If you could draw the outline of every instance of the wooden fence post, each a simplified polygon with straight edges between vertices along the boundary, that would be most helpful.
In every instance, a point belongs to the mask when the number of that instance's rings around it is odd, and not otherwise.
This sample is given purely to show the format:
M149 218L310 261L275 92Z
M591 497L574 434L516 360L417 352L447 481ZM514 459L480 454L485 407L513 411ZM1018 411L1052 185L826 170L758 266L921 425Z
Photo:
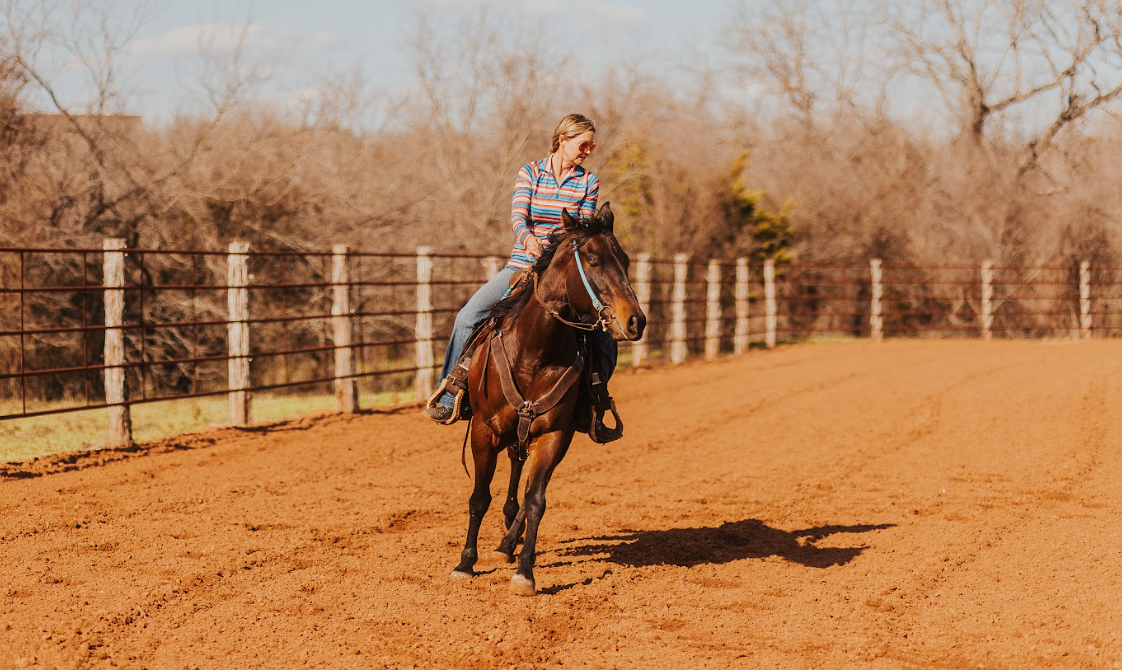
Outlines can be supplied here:
M250 423L251 417L250 398L248 390L250 383L250 364L249 301L248 280L248 260L249 244L245 242L233 242L229 244L228 267L228 384L231 425L244 426Z
M484 271L488 281L496 276L503 266L503 260L505 259L495 256L488 256L482 260Z
M632 346L632 367L639 367L643 365L649 353L648 336L651 325L650 305L652 284L651 282L652 272L651 257L649 253L641 253L637 255L635 288L640 307L647 319L647 326L643 336L640 340L634 342Z
M719 353L721 308L720 301L720 267L718 259L711 259L708 265L707 280L706 323L705 360L714 360Z
M777 318L777 310L775 276L775 259L767 259L764 263L766 324L765 343L768 348L774 348L776 344Z
M1090 338L1092 325L1090 283L1090 268L1088 260L1080 263L1080 338L1085 340Z
M671 362L678 365L686 360L688 350L686 341L687 331L685 302L687 291L686 283L688 272L688 254L681 253L674 256L674 281L672 299L672 325Z
M876 342L883 341L883 319L882 314L883 280L882 259L871 259L870 264L872 293L870 311L871 339Z
M108 434L107 447L127 446L132 443L131 415L127 392L123 324L125 292L125 240L116 238L103 240L103 295L105 315L104 363L105 367L104 374L105 400L108 405Z
M432 251L431 247L417 247L417 308L415 332L416 344L416 362L415 391L417 399L424 401L434 392L434 372L433 327L432 276L433 270Z
M981 310L982 340L987 341L992 340L993 312L993 267L994 263L991 261L984 261L981 267L982 295Z
M734 355L741 355L748 352L750 344L749 333L749 271L748 260L745 256L736 260L736 275L735 294L736 318L734 336Z
M332 313L334 360L334 389L338 411L345 413L355 413L359 407L357 381L355 374L353 343L353 325L351 316L348 255L349 251L347 245L335 245L333 249L332 264Z

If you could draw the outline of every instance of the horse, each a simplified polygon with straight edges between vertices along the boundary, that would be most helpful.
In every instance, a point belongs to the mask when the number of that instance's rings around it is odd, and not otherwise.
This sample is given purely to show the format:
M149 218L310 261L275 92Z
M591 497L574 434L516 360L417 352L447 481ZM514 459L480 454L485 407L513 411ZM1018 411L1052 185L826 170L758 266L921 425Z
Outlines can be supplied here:
M493 554L510 564L515 562L514 549L525 524L523 546L509 587L514 594L531 596L536 593L534 574L538 529L546 507L546 488L555 469L564 457L573 439L582 384L576 383L586 362L586 331L604 329L617 341L641 339L647 321L628 279L629 259L613 233L614 215L606 202L594 216L579 221L563 210L562 223L530 270L490 312L469 366L467 379L471 418L468 429L474 468L474 488L469 500L469 521L466 542L452 577L473 578L479 528L492 499L490 487L500 452L507 449L512 467L504 511L506 534ZM519 507L517 492L523 469L527 471L523 509Z

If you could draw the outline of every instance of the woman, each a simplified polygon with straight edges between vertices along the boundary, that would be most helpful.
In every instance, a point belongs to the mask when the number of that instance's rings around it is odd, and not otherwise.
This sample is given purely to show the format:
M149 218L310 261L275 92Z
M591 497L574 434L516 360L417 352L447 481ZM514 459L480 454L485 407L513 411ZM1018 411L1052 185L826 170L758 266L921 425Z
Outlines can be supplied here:
M515 240L507 265L475 294L457 314L441 372L442 380L452 371L476 325L482 321L507 290L512 275L522 269L530 267L541 252L551 233L561 225L561 213L564 208L582 218L591 217L595 211L599 187L598 178L581 165L595 149L595 127L592 121L579 114L569 114L559 122L553 133L550 154L541 160L524 165L519 171L514 184L511 219ZM605 333L596 331L591 338L603 364L603 375L606 382L615 368L618 350L615 341ZM453 396L445 391L436 404L423 410L426 417L441 423L453 422Z

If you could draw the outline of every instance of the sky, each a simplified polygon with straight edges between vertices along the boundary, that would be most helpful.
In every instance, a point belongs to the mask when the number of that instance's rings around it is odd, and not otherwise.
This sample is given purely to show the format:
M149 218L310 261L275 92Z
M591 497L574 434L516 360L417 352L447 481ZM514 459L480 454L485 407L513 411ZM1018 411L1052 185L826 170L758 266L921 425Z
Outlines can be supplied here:
M284 101L312 92L328 77L359 76L372 91L389 94L406 89L418 80L408 44L422 15L445 23L482 10L502 16L515 16L541 29L543 39L571 56L593 78L623 62L636 63L650 71L682 74L684 62L712 62L723 57L718 41L722 20L729 16L728 0L458 0L202 0L116 0L112 21L124 31L133 24L140 26L116 63L122 95L115 102L116 111L138 114L155 123L168 120L179 110L202 104L205 98L200 76L209 61L222 62L242 35L245 60L270 73L269 82L256 89L256 96ZM73 57L47 53L42 67L57 82L64 99L78 103L89 98L87 79ZM46 99L35 100L45 108Z
M115 58L114 98L106 111L141 115L150 126L164 125L179 113L210 115L205 84L230 68L235 45L241 40L242 69L269 75L240 97L298 110L341 79L353 91L355 80L363 85L362 117L348 122L377 129L419 83L416 60L410 44L421 34L458 62L471 57L460 44L446 38L482 12L540 34L544 52L565 54L584 87L594 90L600 78L622 69L637 68L689 96L701 70L720 73L714 85L721 100L751 104L756 113L788 112L768 82L739 79L726 43L728 26L739 4L747 8L746 20L765 26L780 0L49 0L13 0L31 19L0 25L0 41L6 32L32 32L48 6L65 10L71 6L110 7L110 34L132 34ZM37 53L36 68L57 89L59 100L72 112L83 113L91 98L90 76L74 53L97 53L97 17L86 14L73 21L67 11L54 11L45 22L63 25L63 42L81 44L80 49L46 48ZM816 52L811 57L827 69L840 62L852 77L887 65L892 58L878 56L876 40L865 43L843 28L846 16L873 5L812 1L788 3L812 11ZM888 93L888 114L900 120L940 132L954 131L954 110L941 102L934 88L898 68L887 85L858 89L860 94ZM1058 98L1046 96L1005 114L1014 128L1039 129L1055 116ZM28 102L43 111L53 111L51 100L34 86ZM925 6L923 0L888 4L911 10ZM426 19L437 28L424 33L417 27ZM995 32L998 48L1006 34ZM994 9L988 20L1002 22ZM1002 58L1000 49L985 57Z

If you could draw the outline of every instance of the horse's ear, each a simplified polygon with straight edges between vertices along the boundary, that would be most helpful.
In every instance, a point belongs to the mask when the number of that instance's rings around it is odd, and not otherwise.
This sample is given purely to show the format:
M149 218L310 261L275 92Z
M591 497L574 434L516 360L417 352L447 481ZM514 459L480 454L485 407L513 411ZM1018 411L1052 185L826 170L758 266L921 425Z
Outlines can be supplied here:
M610 206L610 202L605 202L598 212L597 216L601 221L606 232L613 233L614 215Z
M579 221L570 215L567 209L563 209L561 215L561 219L564 230L571 232L575 231L579 226Z

